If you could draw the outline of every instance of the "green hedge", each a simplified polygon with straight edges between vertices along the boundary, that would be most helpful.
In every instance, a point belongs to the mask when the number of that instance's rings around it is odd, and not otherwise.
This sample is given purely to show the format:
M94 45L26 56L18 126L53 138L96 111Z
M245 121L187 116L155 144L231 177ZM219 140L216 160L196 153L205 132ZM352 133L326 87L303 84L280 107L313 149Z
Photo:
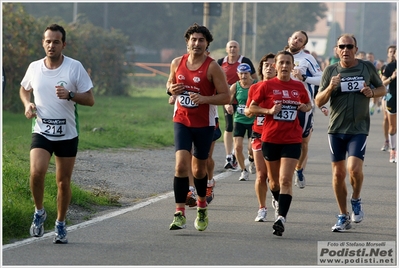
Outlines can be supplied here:
M48 17L37 19L27 13L21 4L13 3L3 3L3 67L5 71L7 84L5 89L3 89L3 109L15 112L19 112L23 111L23 107L19 98L19 93L20 83L27 69L30 62L46 57L42 46L42 39L44 30L49 24L56 23L62 25L66 31L66 47L63 53L68 56L79 60L90 74L94 84L94 93L98 95L127 95L127 89L128 79L127 74L133 71L126 63L125 56L129 47L131 46L127 36L123 35L119 30L112 29L107 31L88 22L82 17L75 23L67 23L61 19L56 17Z

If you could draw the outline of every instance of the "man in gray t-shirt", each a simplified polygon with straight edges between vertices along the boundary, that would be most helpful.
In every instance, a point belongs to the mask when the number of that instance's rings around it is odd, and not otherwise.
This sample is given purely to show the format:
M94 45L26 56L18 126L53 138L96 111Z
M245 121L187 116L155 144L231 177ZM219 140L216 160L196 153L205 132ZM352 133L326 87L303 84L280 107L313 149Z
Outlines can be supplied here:
M337 40L337 52L340 58L339 62L329 66L324 70L318 94L316 95L315 104L320 107L329 101L331 113L328 134L332 163L333 188L339 209L338 221L332 228L332 232L341 232L351 228L351 218L347 209L346 171L350 174L350 180L352 187L351 203L352 207L352 221L358 223L362 221L364 216L360 195L363 179L363 164L370 124L369 102L370 98L381 97L386 94L386 90L375 68L371 62L356 59L357 45L355 37L349 34L343 34ZM348 155L348 161L346 164L346 155Z

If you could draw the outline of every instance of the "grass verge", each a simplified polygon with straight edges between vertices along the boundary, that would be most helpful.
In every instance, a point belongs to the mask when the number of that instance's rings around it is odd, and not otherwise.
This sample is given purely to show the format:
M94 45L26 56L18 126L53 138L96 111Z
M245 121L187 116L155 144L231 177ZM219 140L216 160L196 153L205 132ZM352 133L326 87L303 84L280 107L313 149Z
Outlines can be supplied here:
M78 106L79 119L80 125L79 151L90 149L111 148L159 148L173 145L173 128L172 119L173 107L167 103L168 98L163 87L136 90L128 97L115 97L95 96L96 104L92 107ZM26 119L23 114L15 114L3 110L3 140L2 191L3 203L2 207L3 217L3 244L8 243L13 239L21 239L29 236L29 228L31 223L34 206L29 186L29 153L31 138L31 121ZM48 215L48 219L45 224L45 230L53 229L57 211L56 202L57 188L55 182L55 169L53 156L45 181L45 189L44 202ZM83 190L72 184L72 203L89 209L93 205L118 205L115 199L105 193L100 194ZM101 131L93 131L93 129L101 129Z

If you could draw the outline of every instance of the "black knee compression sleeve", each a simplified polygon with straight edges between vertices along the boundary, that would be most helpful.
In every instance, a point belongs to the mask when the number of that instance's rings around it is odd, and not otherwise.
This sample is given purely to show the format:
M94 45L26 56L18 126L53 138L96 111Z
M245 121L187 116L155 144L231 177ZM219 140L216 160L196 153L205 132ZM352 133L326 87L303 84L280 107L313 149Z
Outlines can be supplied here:
M292 196L288 194L280 194L279 199L279 215L283 216L285 219L287 214L292 200Z
M207 174L204 178L200 179L194 178L194 182L198 196L201 197L205 197L206 195L206 191L208 179L208 175Z
M275 200L278 201L279 199L279 194L280 190L274 191L271 190L271 192Z
M189 190L189 178L187 177L176 177L175 175L174 179L173 184L175 198L175 202L178 203L186 203L187 194Z

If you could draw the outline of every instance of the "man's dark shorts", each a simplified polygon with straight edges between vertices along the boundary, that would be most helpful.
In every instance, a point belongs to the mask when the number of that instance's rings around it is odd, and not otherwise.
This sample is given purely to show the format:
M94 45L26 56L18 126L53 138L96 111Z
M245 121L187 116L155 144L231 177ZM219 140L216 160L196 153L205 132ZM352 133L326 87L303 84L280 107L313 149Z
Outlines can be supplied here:
M213 126L197 128L188 127L180 123L174 123L174 133L175 151L184 150L191 152L192 148L194 147L193 155L197 158L201 160L205 160L208 158L211 145L213 141L215 127Z
M32 137L31 150L35 148L41 148L47 150L52 156L53 152L55 156L60 157L76 157L78 149L78 137L68 140L53 141L49 140L44 136L40 134L36 133L32 133Z
M247 133L247 135L248 139L252 137L252 130L253 124L243 124L238 122L234 122L234 130L233 137L245 137L245 133Z
M358 134L354 135L350 134L328 134L328 139L330 148L331 158L331 162L336 162L341 161L346 159L346 155L350 156L354 156L359 158L363 161L365 156L367 141L367 135L363 134Z

